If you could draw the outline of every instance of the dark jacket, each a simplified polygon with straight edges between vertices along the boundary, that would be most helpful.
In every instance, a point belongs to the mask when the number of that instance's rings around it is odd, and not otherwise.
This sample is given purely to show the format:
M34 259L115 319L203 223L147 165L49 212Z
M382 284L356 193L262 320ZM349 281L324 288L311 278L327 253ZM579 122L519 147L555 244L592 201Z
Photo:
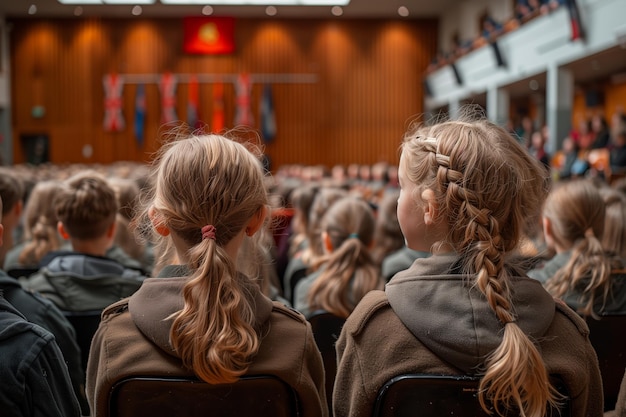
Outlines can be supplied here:
M0 379L2 386L0 390L0 409L3 417L77 417L81 415L80 406L74 394L68 371L61 352L52 334L43 328L26 320L15 308L2 297L0 297L0 366Z
M372 291L364 298L346 321L337 343L338 366L333 395L334 417L359 416L370 416L379 389L389 379L402 373L424 373L453 375L476 374L485 357L501 343L503 327L489 306L483 294L468 282L468 276L449 272L457 260L455 255L434 255L428 258L417 259L410 268L395 275L383 291ZM601 416L603 409L602 383L596 355L588 337L588 327L578 315L562 303L556 301L546 292L538 281L525 277L512 277L511 284L517 323L522 330L536 340L548 372L558 374L566 384L571 398L572 416L579 417Z
M42 269L28 278L20 281L26 289L39 292L45 297L51 299L61 310L76 311L100 310L134 293L141 285L145 277L139 271L127 268L118 262L112 259L73 252L58 252Z
M36 293L24 290L20 285L17 279L10 277L0 270L0 289L3 293L6 300L10 303L30 322L39 325L53 334L67 365L75 393L80 402L85 415L89 415L88 406L84 392L85 372L81 364L81 353L76 341L76 335L73 327L59 309L49 300Z
M132 296L105 309L102 320L92 342L88 366L86 391L93 417L108 416L107 398L112 386L119 380L132 375L157 376L161 375L194 377L193 371L184 367L180 358L169 343L169 334L173 320L169 317L184 306L182 289L188 281L186 268L170 265L162 270L159 278L148 278L139 290ZM326 417L328 413L325 391L324 370L321 355L315 343L310 326L301 314L262 295L258 286L250 283L249 291L255 302L256 328L261 336L260 347L248 370L247 375L274 375L290 385L298 394L302 417Z

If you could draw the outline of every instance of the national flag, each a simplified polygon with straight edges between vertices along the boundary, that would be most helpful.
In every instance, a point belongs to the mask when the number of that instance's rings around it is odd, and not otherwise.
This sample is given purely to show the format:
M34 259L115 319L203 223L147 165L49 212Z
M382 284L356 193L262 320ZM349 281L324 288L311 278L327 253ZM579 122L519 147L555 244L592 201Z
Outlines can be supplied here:
M195 129L199 128L199 87L198 80L196 76L192 75L189 81L188 101L187 108L187 123L190 128Z
M146 112L146 107L145 86L142 84L138 84L137 87L135 101L135 113L134 128L135 138L137 142L138 146L142 147L144 140L145 116Z
M252 85L249 74L243 73L238 75L235 85L236 97L236 110L234 124L236 126L238 125L253 126L254 120L251 108L251 91Z
M210 128L212 132L217 133L221 132L224 128L225 123L224 104L224 98L223 83L218 82L213 85L213 105L212 120Z
M104 101L105 111L105 115L103 125L105 131L112 132L121 132L125 127L125 122L122 113L122 96L124 85L124 80L119 74L106 74L103 78L103 85L105 93Z
M584 39L584 30L583 30L579 11L576 0L566 0L568 10L570 19L571 29L571 40Z
M259 107L260 109L260 114L261 132L263 139L267 144L273 141L276 135L276 120L273 99L272 89L270 84L265 84L264 87Z
M191 54L228 54L233 53L235 49L234 32L234 18L230 17L186 17L183 19L184 29L184 52Z
M173 73L166 73L161 76L159 87L161 95L161 101L162 113L161 122L165 124L173 122L177 120L177 116L175 107L176 105L176 98L177 80Z

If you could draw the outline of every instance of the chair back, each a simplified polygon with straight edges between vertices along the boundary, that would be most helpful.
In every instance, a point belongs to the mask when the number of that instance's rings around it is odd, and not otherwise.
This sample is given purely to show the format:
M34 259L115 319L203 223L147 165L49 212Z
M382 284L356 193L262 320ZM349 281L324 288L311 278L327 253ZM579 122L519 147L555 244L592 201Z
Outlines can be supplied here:
M121 380L113 386L109 399L109 417L134 417L139 416L162 417L208 417L212 416L229 417L294 417L299 415L297 396L294 390L282 380L272 376L244 376L235 383L212 385L194 378L148 377L132 377Z
M490 416L480 406L478 396L479 378L470 376L433 375L419 374L407 374L394 377L381 387L375 403L373 417L437 417L442 416L469 417ZM570 415L570 405L568 400L564 400L562 406L557 410L552 410L546 415L557 417L565 417ZM552 381L560 392L567 396L567 389L560 379L556 377Z
M330 410L334 383L337 368L335 344L341 332L345 319L334 315L326 311L318 310L311 315L308 320L311 325L314 338L317 346L321 353L324 365L326 378L325 383L328 403Z
M7 270L6 273L10 276L17 279L22 278L27 278L39 271L39 268L29 268L23 267L25 268L12 268Z
M604 396L605 411L614 410L619 391L626 367L626 343L623 342L622 333L626 328L626 315L619 315L602 315L599 320L589 317L585 318L590 331L590 341L596 352L602 377Z
M81 351L81 361L84 369L86 369L92 339L100 323L102 310L91 310L89 311L63 311L63 313L75 330L77 343Z

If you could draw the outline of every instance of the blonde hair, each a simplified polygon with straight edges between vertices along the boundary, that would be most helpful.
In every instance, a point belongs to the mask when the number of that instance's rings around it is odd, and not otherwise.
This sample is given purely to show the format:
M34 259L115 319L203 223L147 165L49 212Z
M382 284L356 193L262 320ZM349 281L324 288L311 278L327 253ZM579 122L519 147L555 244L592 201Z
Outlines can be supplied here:
M474 121L469 113L463 120L442 122L429 127L419 127L407 133L402 148L401 169L409 181L417 185L413 199L420 201L423 189L432 189L438 201L439 209L438 221L447 222L448 236L437 245L449 245L461 256L463 271L473 277L473 283L485 296L487 301L504 328L502 342L484 361L485 370L480 383L479 399L483 409L490 414L489 404L493 405L495 412L502 417L508 409L516 409L523 416L545 416L547 405L556 405L560 395L550 384L547 370L539 351L533 342L516 323L515 308L512 304L510 284L510 269L513 255L527 223L527 217L537 213L547 192L546 171L513 137L502 128L482 118Z
M55 211L58 219L64 226L71 238L83 240L97 239L105 235L114 222L118 209L117 199L114 191L103 176L94 171L88 170L77 173L64 181L54 200Z
M21 265L38 265L43 256L49 252L58 249L61 245L61 240L57 230L57 219L54 207L51 203L61 187L60 181L51 180L39 182L34 186L30 194L24 210L24 235L27 242L20 254L18 260Z
M606 251L626 259L626 196L622 191L609 187L601 187L600 192L605 202L606 208L605 213L605 225L602 237L602 244Z
M263 180L263 171L260 161L241 144L222 136L213 135L194 136L168 143L161 148L156 164L153 193L151 206L159 221L189 248L185 254L179 254L192 272L183 290L184 306L176 315L170 332L171 343L185 366L193 370L198 377L209 383L223 383L232 382L245 373L259 348L260 340L255 328L254 303L250 286L254 284L236 271L235 260L231 259L224 248L268 202ZM212 224L216 229L214 238L203 239L201 228ZM171 256L171 251L164 250L165 256ZM149 211L147 206L143 215Z
M334 203L326 212L321 223L321 229L328 234L333 249L331 253L319 259L315 269L323 265L322 273L314 282L309 292L308 299L312 311L322 309L346 319L366 293L375 289L382 289L383 285L379 269L368 251L367 245L371 244L373 238L375 223L373 210L364 200L354 197L345 197Z
M384 258L388 255L400 249L404 246L405 242L397 217L397 204L400 192L399 189L392 189L385 192L378 207L376 219L376 227L374 237L374 246L371 252L374 259L380 265Z
M581 300L582 304L579 313L588 316L596 316L594 309L594 302L601 296L605 302L610 292L612 262L611 258L607 255L601 242L605 223L606 205L595 185L588 180L572 180L560 184L552 190L547 199L543 211L543 216L550 220L552 236L556 241L567 247L571 247L571 255L567 264L560 268L545 284L546 289L556 297L561 297L574 289L582 289Z
M348 195L347 191L343 189L331 187L321 188L315 195L308 215L307 236L308 246L302 251L301 259L305 265L315 265L317 261L324 253L321 238L321 233L320 224L323 216L330 206L339 199Z

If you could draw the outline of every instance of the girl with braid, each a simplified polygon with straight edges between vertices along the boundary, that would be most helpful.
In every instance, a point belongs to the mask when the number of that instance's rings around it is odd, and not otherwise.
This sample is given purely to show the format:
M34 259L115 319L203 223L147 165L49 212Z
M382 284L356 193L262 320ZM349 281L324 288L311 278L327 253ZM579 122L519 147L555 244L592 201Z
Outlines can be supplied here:
M479 399L481 407L489 414L543 417L564 399L551 383L550 375L558 375L567 387L573 416L602 416L602 385L596 355L588 339L588 330L583 320L572 310L552 297L538 281L527 277L516 263L517 249L528 221L537 221L548 183L545 169L503 129L484 119L470 119L450 121L413 129L407 133L401 148L399 171L401 191L398 203L398 218L408 246L414 250L430 252L430 257L417 259L410 268L395 275L382 291L373 291L367 294L348 318L337 341L338 367L333 397L334 417L370 416L379 389L394 376L408 373L479 376L480 380Z
M301 314L263 295L258 284L238 270L236 261L244 240L252 238L264 225L268 203L260 159L242 144L218 135L202 135L171 142L161 148L154 170L153 187L141 217L159 239L156 251L175 263L159 268L159 277L147 279L136 293L104 310L100 326L93 339L88 365L86 390L93 417L107 416L108 395L116 382L126 377L141 375L196 377L210 384L232 383L245 375L274 375L292 387L297 394L301 416L328 416L323 364L309 325Z

